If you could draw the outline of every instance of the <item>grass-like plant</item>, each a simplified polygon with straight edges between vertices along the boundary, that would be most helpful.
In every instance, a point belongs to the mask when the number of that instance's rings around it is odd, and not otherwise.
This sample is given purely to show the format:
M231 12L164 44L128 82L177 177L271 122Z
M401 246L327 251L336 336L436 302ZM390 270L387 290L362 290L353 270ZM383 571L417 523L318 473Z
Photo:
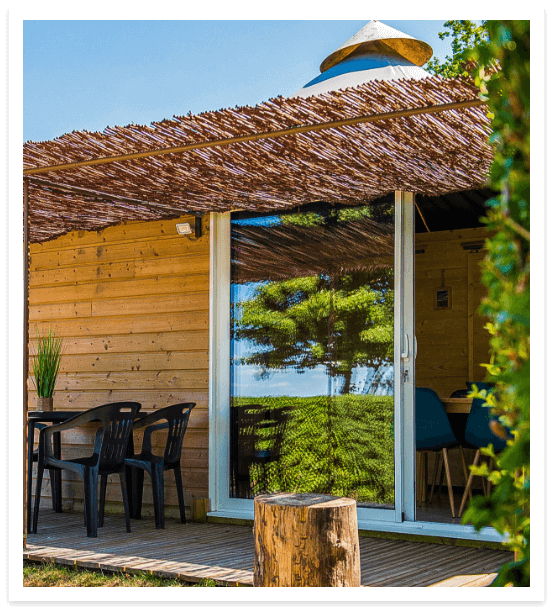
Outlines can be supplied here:
M123 571L94 570L67 566L50 562L44 563L37 563L25 561L23 567L23 587L30 587L219 587L218 583L210 579L201 579L198 583L194 584L175 578L165 578L148 572L134 571L130 568Z
M54 389L60 365L62 345L62 338L49 329L47 334L39 335L37 330L37 353L33 360L33 373L38 396L42 398L49 398L53 396Z

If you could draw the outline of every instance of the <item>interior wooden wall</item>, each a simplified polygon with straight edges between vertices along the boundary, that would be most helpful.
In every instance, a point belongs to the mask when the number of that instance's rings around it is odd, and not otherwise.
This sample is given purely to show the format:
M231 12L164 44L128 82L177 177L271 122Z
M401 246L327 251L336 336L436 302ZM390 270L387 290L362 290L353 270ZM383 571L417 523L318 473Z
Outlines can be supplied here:
M489 333L484 327L486 320L475 312L487 291L480 281L481 274L480 263L485 258L485 249L475 253L463 249L462 243L473 242L488 236L486 228L477 228L449 231L417 234L415 238L415 251L424 249L424 253L415 254L415 330L418 347L416 363L416 385L433 388L439 395L449 396L454 390L465 388L466 381L484 380L486 371L480 364L489 362ZM434 291L441 286L442 270L446 286L452 288L452 309L434 310Z
M47 332L49 326L64 338L61 371L54 396L55 409L84 409L119 400L139 401L147 411L184 401L195 402L183 448L182 472L186 498L207 496L208 478L208 378L209 232L207 216L203 222L203 235L197 242L177 234L175 224L179 221L193 222L192 216L176 220L118 225L98 232L74 232L56 240L31 247L30 280L30 354L35 352L36 331ZM91 427L63 436L62 443L68 457L75 457L91 444L95 428ZM66 472L63 479L63 500L67 507L82 508L82 486ZM167 472L165 496L168 515L175 513L178 505L172 472ZM116 477L108 483L108 502L118 507L120 499L119 483ZM151 512L151 492L149 478L145 477L145 513ZM31 382L29 408L36 407L36 394ZM49 506L50 487L47 482L42 491ZM141 436L137 435L135 443L139 448Z
M489 332L484 328L486 320L476 312L481 301L487 292L481 281L481 264L487 252L483 249L476 253L463 249L462 244L479 241L490 235L485 228L477 228L419 234L415 235L415 251L424 249L424 253L415 253L415 330L418 348L416 363L416 386L433 388L440 396L448 396L457 389L465 389L467 381L483 381L487 371L480 364L489 363ZM442 283L442 270L444 275L445 286L451 288L452 294L451 310L434 310L434 292ZM465 481L463 474L460 453L456 448L449 451L452 481L454 486L464 486ZM429 483L433 475L435 455L429 454ZM468 465L473 461L473 451L466 450L466 458ZM475 487L480 487L480 480L475 480Z

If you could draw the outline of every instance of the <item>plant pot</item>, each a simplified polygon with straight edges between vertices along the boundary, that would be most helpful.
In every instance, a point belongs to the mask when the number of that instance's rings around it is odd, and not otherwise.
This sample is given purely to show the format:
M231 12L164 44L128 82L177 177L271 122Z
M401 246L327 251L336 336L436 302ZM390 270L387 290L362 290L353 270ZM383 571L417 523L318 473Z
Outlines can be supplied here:
M52 411L53 409L53 398L51 397L46 398L38 397L37 400L37 405L36 410L39 411Z

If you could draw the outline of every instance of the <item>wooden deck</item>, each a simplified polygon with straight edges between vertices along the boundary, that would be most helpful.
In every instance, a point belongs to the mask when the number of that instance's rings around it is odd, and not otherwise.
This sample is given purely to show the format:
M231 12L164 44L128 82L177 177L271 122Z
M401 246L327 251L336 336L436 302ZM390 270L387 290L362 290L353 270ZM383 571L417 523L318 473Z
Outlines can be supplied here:
M27 548L23 553L25 559L36 561L53 561L85 568L112 570L140 570L193 582L207 577L223 585L236 586L251 586L253 582L254 546L251 527L216 523L182 525L175 519L167 518L165 530L155 530L153 519L132 520L132 534L125 533L123 517L116 515L106 515L104 527L99 529L97 538L87 538L81 514L69 513L56 514L49 510L41 510L37 534L28 536ZM499 566L512 559L512 554L506 551L384 539L360 537L362 585L373 587L435 587L478 587L490 584Z

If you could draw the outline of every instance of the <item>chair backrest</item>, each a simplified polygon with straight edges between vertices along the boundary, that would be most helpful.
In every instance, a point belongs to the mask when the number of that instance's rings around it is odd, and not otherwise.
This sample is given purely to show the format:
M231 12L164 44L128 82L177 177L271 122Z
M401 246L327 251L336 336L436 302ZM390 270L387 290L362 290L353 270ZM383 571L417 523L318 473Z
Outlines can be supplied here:
M144 418L135 424L137 428L147 426L144 437L144 445L143 449L151 454L151 442L150 433L161 428L168 430L163 458L164 464L173 464L179 462L181 456L183 439L189 422L191 411L196 405L196 403L179 403L158 410ZM157 426L152 424L162 421L168 422Z
M486 447L491 443L496 453L502 451L506 445L506 441L496 436L490 429L490 418L489 407L484 406L486 401L479 398L474 398L472 402L470 412L466 424L464 437L466 442L478 448L482 447ZM483 382L474 382L479 390L491 391L493 389L491 385Z
M421 388L415 389L415 424L416 446L416 450L437 450L454 445L458 442L453 432L445 409L436 392L429 388Z
M187 427L191 413L192 408L196 407L195 403L180 403L163 409L164 413L163 417L167 419L169 431L167 437L166 445L164 455L164 463L171 463L179 461L181 456L183 440Z
M136 416L141 407L140 403L134 402L116 402L91 409L89 417L101 420L102 426L101 441L98 460L99 470L108 469L113 470L122 469L129 439Z
M288 420L291 412L296 408L292 406L270 408L267 412L263 420L259 425L257 429L257 439L256 443L263 441L263 447L266 449L267 455L271 460L278 460Z
M254 454L255 447L255 443L258 433L258 428L261 421L268 418L268 411L264 410L263 406L259 404L252 404L250 405L240 405L231 407L231 466L236 470L247 473Z

